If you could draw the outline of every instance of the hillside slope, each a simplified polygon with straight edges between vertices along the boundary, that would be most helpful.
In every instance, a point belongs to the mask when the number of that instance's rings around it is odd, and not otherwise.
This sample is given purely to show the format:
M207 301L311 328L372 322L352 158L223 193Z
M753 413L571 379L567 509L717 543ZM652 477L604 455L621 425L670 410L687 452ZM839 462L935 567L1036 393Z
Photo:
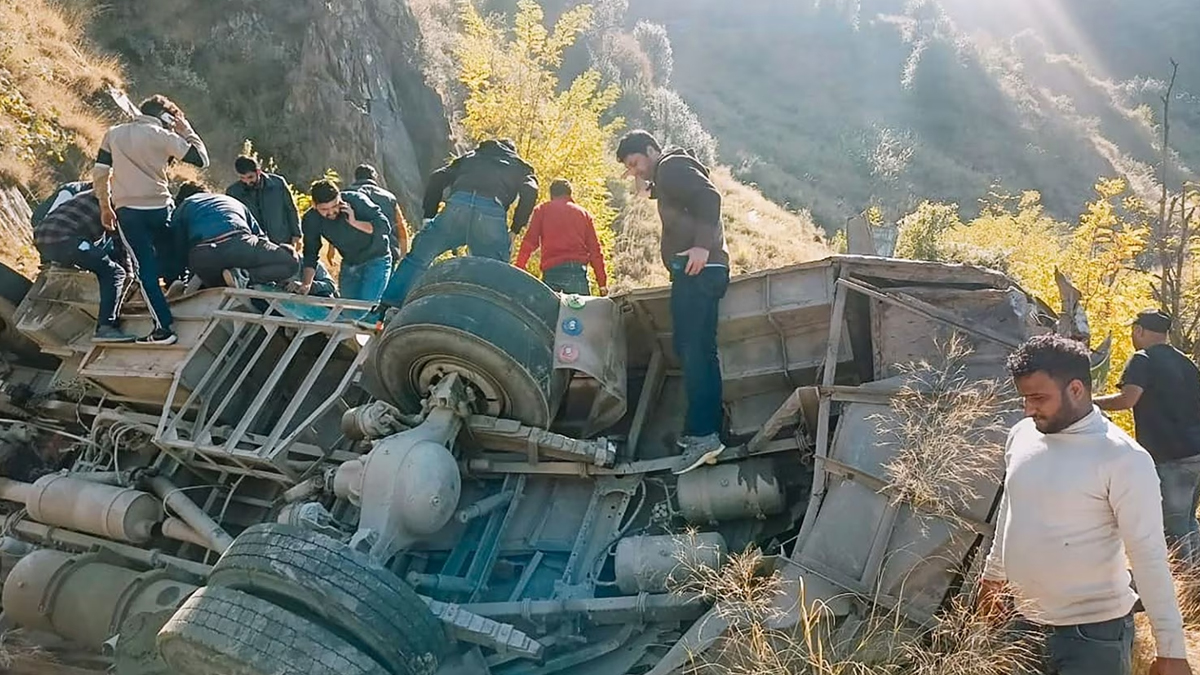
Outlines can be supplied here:
M715 0L642 0L631 7L637 17L666 24L675 50L674 84L720 141L721 159L776 201L809 209L827 230L870 204L879 204L890 219L906 212L922 198L957 202L967 214L994 184L1013 192L1037 188L1050 212L1063 218L1079 212L1097 175L1132 174L1144 183L1156 158L1154 121L1163 84L1153 81L1169 74L1168 55L1185 62L1173 118L1173 141L1183 164L1200 164L1200 101L1191 92L1200 91L1200 68L1195 39L1183 37L1197 4L1171 0L1149 12L1133 0L947 0L833 2L754 0L732 3Z

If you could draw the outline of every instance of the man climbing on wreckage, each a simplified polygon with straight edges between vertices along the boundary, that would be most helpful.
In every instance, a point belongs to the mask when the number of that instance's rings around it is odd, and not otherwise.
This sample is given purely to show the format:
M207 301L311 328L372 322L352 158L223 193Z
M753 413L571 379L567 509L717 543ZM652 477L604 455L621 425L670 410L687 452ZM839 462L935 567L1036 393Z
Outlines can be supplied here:
M683 432L679 440L683 453L681 465L675 473L684 473L706 463L714 463L724 449L720 436L723 421L722 386L717 340L718 306L729 284L729 257L725 246L721 216L722 197L709 178L709 170L692 154L680 148L663 148L648 131L632 131L620 140L616 157L626 168L627 174L650 184L650 198L657 201L662 228L659 253L671 276L670 308L673 325L673 346L682 363L687 409Z
M993 542L980 583L979 604L986 616L999 617L1010 598L1017 616L1014 627L1018 634L1032 635L1043 656L1042 672L1060 675L1132 675L1134 631L1133 608L1140 597L1150 623L1158 654L1150 675L1190 675L1182 620L1169 567L1158 478L1152 456L1094 406L1088 349L1083 343L1055 334L1032 337L1009 357L1008 368L1024 404L1025 418L1011 429L1006 444L1004 489ZM1137 591L1130 586L1129 563Z
M186 182L180 187L175 199L177 207L172 216L170 229L176 238L176 249L186 252L189 269L199 277L205 287L223 286L245 288L251 283L262 284L278 283L293 277L299 269L299 256L293 248L276 244L267 237L246 205L233 197L211 193L198 183Z
M119 302L127 277L125 253L113 230L102 225L100 204L93 190L85 190L61 204L41 220L33 231L35 246L43 261L87 270L96 275L99 289L99 310L93 343L117 343L132 342L138 338L119 329Z
M387 311L402 306L410 289L439 255L465 245L472 255L509 262L513 235L519 234L528 222L538 197L538 183L533 168L518 155L513 141L506 139L484 141L473 151L455 159L431 174L423 203L425 226L414 236L411 249L397 267L377 306L355 324L367 330L380 331ZM507 212L515 200L517 204L510 228L506 228ZM439 213L438 209L448 191L444 209Z

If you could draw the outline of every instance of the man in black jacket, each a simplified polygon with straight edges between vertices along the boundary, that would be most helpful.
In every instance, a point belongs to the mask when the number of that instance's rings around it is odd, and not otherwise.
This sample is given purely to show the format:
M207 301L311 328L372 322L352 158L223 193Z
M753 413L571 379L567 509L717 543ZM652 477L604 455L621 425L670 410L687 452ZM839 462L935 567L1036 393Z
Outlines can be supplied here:
M651 185L650 197L657 201L662 228L660 254L671 275L671 309L674 351L681 361L688 406L679 445L683 450L681 465L675 473L685 473L705 463L714 463L724 449L720 436L723 421L722 388L717 339L718 308L729 282L729 257L725 247L721 217L721 195L709 178L709 171L693 154L678 148L662 149L657 140L646 131L634 131L621 138L616 154L629 173Z
M226 188L226 194L245 204L270 240L279 245L290 245L294 248L298 248L301 235L298 210L287 183L282 176L262 171L256 159L243 155L236 158L234 165L240 179Z
M426 224L414 238L411 250L400 262L378 305L358 323L367 330L379 330L387 310L402 305L411 287L437 257L446 252L465 245L472 255L506 261L510 259L512 238L506 230L507 212L513 202L518 201L510 229L514 236L526 226L537 200L538 185L533 168L517 154L514 143L507 139L484 141L473 151L455 159L432 174L426 190L423 207ZM437 212L448 189L449 193L444 211Z
M408 243L407 224L399 208L396 196L379 185L377 172L373 166L361 163L354 171L355 182L348 188L363 194L380 208L391 227L389 233L390 250L394 264L398 263L407 251Z

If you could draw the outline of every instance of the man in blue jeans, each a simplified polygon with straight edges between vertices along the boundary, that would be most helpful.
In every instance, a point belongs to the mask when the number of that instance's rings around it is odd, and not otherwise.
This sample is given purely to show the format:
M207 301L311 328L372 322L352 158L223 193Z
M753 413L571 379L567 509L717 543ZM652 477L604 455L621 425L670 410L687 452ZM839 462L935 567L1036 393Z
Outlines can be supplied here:
M150 334L137 340L141 344L170 345L177 341L169 304L159 282L163 270L183 270L179 261L184 252L176 251L168 227L173 203L165 170L174 159L205 169L209 161L206 147L187 121L179 107L164 96L156 95L143 102L139 107L141 114L132 121L110 128L103 137L93 171L94 188L101 210L101 222L107 231L117 229L136 266L142 292L155 326Z
M1122 375L1119 393L1096 398L1097 407L1109 411L1133 409L1136 439L1153 457L1159 474L1165 532L1168 543L1181 561L1193 566L1200 562L1200 527L1196 515L1200 494L1200 369L1185 355L1168 342L1173 318L1161 311L1150 308L1139 313L1131 328L1131 339L1136 352L1130 359Z
M682 364L684 383L688 403L683 431L679 440L683 453L677 473L686 473L705 463L714 463L724 449L720 436L723 423L722 384L717 341L718 308L729 282L729 257L725 247L721 217L721 195L709 178L709 171L694 155L680 148L663 149L655 138L645 131L634 131L621 138L616 156L626 167L627 173L651 184L650 198L657 201L662 227L660 254L671 275L670 305L673 327L673 347Z
M86 190L69 199L43 218L33 230L35 245L43 261L80 268L94 273L98 281L100 301L96 329L92 341L99 343L132 342L137 338L120 330L118 326L119 299L127 276L124 266L124 251L103 227L100 218L100 206L93 191Z
M390 226L380 209L362 194L352 190L340 191L332 181L318 180L309 187L313 205L304 215L301 223L304 245L302 279L297 291L306 295L312 290L317 271L318 260L323 241L327 241L342 257L339 284L340 297L375 302L388 284L391 268L388 234Z
M411 288L437 257L446 252L465 245L472 255L509 262L512 239L506 227L508 207L519 199L512 221L511 232L517 235L527 224L537 199L538 185L533 168L519 156L511 139L485 140L473 151L455 159L432 174L426 190L423 207L426 225L413 239L412 248L399 264L378 305L357 324L367 330L381 330L387 310L401 307ZM450 194L443 211L437 212L447 189Z

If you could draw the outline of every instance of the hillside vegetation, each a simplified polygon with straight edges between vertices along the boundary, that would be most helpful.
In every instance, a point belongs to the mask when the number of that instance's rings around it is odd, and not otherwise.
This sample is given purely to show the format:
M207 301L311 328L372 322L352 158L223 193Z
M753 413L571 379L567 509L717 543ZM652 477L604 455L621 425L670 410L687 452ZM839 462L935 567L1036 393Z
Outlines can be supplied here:
M46 0L0 0L0 187L20 185L32 194L44 194L59 180L75 179L88 170L108 122L103 111L112 106L106 99L108 87L122 84L122 75L116 58L97 55L83 37L88 14L66 14Z

